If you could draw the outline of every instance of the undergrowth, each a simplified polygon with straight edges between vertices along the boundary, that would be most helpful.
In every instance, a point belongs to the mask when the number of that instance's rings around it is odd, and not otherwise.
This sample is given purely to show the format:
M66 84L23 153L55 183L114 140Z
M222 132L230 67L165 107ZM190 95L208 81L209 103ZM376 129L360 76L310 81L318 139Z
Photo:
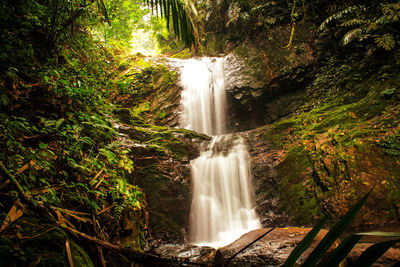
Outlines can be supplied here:
M125 209L139 213L137 235L142 237L136 240L135 248L141 249L143 245L145 223L140 214L144 214L145 198L140 188L132 183L129 178L135 167L129 156L129 150L118 145L116 132L110 119L115 106L109 99L113 92L118 92L121 88L114 80L117 76L119 63L122 59L117 51L107 48L85 36L80 36L75 43L63 47L56 60L50 60L30 74L14 68L12 73L1 77L0 126L0 159L10 173L16 177L25 192L37 203L55 211L73 227L88 234L110 241L117 232ZM17 236L14 227L33 216L18 206L21 197L5 176L1 176L0 185L1 213L0 218L2 222L7 218L14 218L13 207L24 211L23 219L18 220L4 230L3 241L11 242L13 249L20 248L21 251L29 251L30 245ZM23 257L17 253L8 255L3 261L16 265L28 265L36 260L37 253L31 252ZM48 229L43 229L40 222L34 222L30 226L33 232L45 234ZM49 255L41 255L41 262L48 262ZM34 240L36 235L27 233L27 239ZM3 253L9 248L2 248Z

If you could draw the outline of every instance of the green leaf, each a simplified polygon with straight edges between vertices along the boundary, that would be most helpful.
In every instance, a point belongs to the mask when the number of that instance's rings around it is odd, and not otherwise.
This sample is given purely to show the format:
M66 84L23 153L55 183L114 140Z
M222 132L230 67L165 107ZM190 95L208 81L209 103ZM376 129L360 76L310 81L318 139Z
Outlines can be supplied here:
M303 266L311 267L316 265L321 258L323 257L326 252L343 232L347 226L351 223L366 201L373 190L371 189L368 193L349 210L340 221L335 224L318 245L312 252L304 263Z
M395 239L397 240L394 240L378 243L370 247L364 251L355 263L350 266L352 267L365 267L370 266L392 246L400 242L400 239Z
M101 154L105 156L110 164L113 164L117 159L116 155L111 151L106 149L101 149L99 150L100 154Z
M372 236L389 237L400 237L400 233L398 232L385 232L377 231L374 231L370 232L357 233L354 235L368 236Z
M294 266L294 265L298 259L302 254L311 244L315 237L323 227L327 220L327 218L323 218L325 219L320 220L313 228L303 239L295 248L291 253L285 262L282 266L283 267L289 267Z
M62 118L58 120L57 121L55 125L55 128L58 129L59 129L59 128L63 123L65 120L66 119Z
M334 267L339 266L339 265L344 259L361 238L363 236L355 235L349 235L351 236L347 236L333 252L326 262L323 263L323 266L330 267Z
M39 143L39 148L41 149L45 149L48 145L49 144Z
M7 94L1 93L0 98L1 102L3 106L7 106L9 104L9 100L7 96L5 95Z

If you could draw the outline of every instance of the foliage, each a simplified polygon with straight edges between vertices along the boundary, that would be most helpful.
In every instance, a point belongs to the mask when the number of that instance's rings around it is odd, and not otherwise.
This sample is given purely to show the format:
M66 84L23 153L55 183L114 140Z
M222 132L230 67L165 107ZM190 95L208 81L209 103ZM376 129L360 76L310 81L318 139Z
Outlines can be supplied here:
M22 66L25 68L38 60L42 60L46 59L56 51L58 45L72 38L77 34L83 31L82 25L93 21L97 21L98 17L105 18L108 22L108 16L103 0L95 0L85 1L77 0L69 1L65 0L57 1L39 1L35 0L23 1L8 1L2 0L0 3L1 10L0 22L2 25L0 32L1 39L5 41L0 43L0 68L3 71L15 66L18 70Z
M25 68L11 68L5 76L0 77L1 92L0 121L0 157L10 172L15 174L24 191L37 202L57 210L77 229L93 236L99 235L97 225L103 227L101 240L109 240L114 230L109 221L115 221L115 226L121 223L113 217L114 208L124 203L121 211L127 209L140 213L144 205L144 199L140 189L127 180L134 170L134 162L130 159L129 152L119 146L116 141L117 135L109 116L116 107L109 99L111 92L118 91L117 83L113 81L117 76L119 61L118 51L106 48L101 42L93 40L89 35L82 33L75 40L58 47L58 55L39 64L28 62L35 68L28 69L29 73L25 73ZM12 186L3 179L0 184L1 196L1 214L7 214L19 196ZM11 227L6 234L13 240L19 240L19 231L13 232ZM14 245L21 250L28 249L28 245L18 242ZM138 218L138 236L145 223ZM56 253L63 252L65 241ZM42 227L36 223L31 226L36 229ZM32 214L28 213L22 217L29 219ZM39 243L35 236L31 239ZM20 227L19 219L15 225Z
M170 26L170 21L172 21L172 27L177 37L183 40L187 46L194 44L194 32L193 17L197 15L197 11L194 4L193 0L146 0L147 4L153 9L156 9L156 14L159 10L161 16L166 18L167 22L167 28L171 27Z
M104 41L108 42L110 38L119 42L125 45L125 46L129 46L130 41L132 38L132 33L140 24L144 24L143 19L144 16L150 12L141 5L142 1L110 0L105 1L105 6L109 14L110 24L101 25L97 25L98 31L103 31L103 37ZM100 26L105 28L102 30Z
M396 157L396 156L400 156L400 135L398 134L396 135L390 135L380 142L378 144L382 149L385 154Z
M364 235L388 236L397 238L397 239L389 241L378 243L366 249L354 264L354 266L369 266L392 246L400 242L400 233L362 233L351 235L345 238L339 245L330 255L327 259L323 259L328 250L341 234L342 235L346 228L353 220L368 198L372 190L371 190L348 211L331 229L314 249L305 261L302 266L315 266L316 264L320 264L324 266L338 266L360 239ZM294 266L296 262L303 252L311 245L311 241L322 228L324 221L321 221L310 231L291 253L283 266L287 267Z
M387 51L392 50L399 45L398 35L400 12L400 2L385 1L381 4L371 0L368 4L356 6L351 6L336 13L327 18L320 26L320 30L324 30L335 21L344 33L342 39L342 44L347 45L355 40L362 41L370 39L374 39L375 46L370 47L368 50L368 54L370 54L376 50L376 48L381 48Z

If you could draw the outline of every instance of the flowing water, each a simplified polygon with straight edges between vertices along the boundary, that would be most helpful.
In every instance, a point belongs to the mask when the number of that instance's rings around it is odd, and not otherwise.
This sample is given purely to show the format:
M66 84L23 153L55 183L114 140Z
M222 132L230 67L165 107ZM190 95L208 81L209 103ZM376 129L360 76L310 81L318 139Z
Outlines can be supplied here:
M213 136L212 141L201 149L199 157L191 162L193 194L190 223L190 240L193 244L215 247L220 247L231 243L250 230L262 228L253 206L250 165L250 158L242 137L226 133L227 123L226 117L227 109L226 102L225 79L223 65L223 58L204 58L200 60L191 59L184 64L181 70L182 85L184 89L182 93L182 104L183 108L181 121L182 127Z

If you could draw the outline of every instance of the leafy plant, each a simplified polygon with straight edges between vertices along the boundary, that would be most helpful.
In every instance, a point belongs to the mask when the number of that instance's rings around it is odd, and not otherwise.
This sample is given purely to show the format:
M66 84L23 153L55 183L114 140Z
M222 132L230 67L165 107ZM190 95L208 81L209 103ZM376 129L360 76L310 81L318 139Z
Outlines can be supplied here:
M195 7L194 1L190 0L146 0L147 3L152 9L156 9L157 15L160 9L160 15L166 18L167 22L168 29L170 25L170 21L172 21L172 27L177 37L183 40L187 46L194 44L194 31L193 16L197 16L197 11Z
M321 24L319 28L321 31L325 29L334 22L337 22L339 27L345 31L342 38L342 43L344 46L356 40L361 41L373 39L376 47L369 49L368 53L372 53L377 48L381 48L388 51L393 49L398 45L399 41L397 38L399 26L400 10L400 2L388 3L381 3L377 5L374 1L367 5L360 5L348 7L330 16Z
M338 266L345 258L351 250L363 236L367 235L386 236L394 237L397 239L394 240L378 243L366 249L354 264L354 266L369 266L392 246L400 242L400 233L374 232L353 234L345 238L336 249L332 251L330 255L326 260L322 259L325 257L328 250L352 221L365 203L372 191L372 189L348 211L331 229L313 250L305 261L302 266L311 267L319 264L322 266ZM288 267L294 266L296 262L304 251L311 245L311 242L322 228L326 220L324 219L319 222L304 238L296 247L285 262L283 266Z
M391 156L400 156L400 135L396 134L398 135L391 135L387 136L384 140L380 141L378 144L382 149L385 154Z

